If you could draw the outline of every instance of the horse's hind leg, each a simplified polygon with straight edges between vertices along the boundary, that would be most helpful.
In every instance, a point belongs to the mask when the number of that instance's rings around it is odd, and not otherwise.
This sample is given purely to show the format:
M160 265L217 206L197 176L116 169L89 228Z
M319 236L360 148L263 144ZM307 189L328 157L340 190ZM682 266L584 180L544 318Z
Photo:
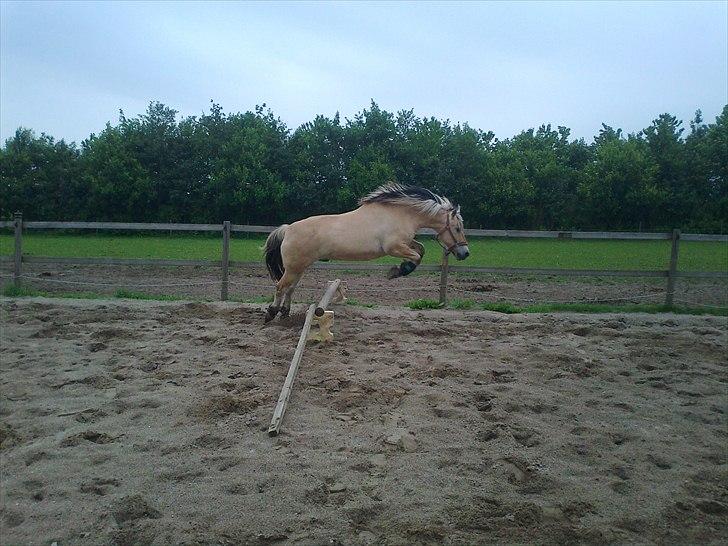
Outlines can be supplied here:
M278 313L280 309L283 298L283 292L279 289L280 281L276 285L274 300L271 304L267 309L265 319L266 323L272 320Z
M280 312L283 317L289 316L290 310L290 305L292 293L301 275L300 273L294 273L287 269L283 276L278 282L276 286L276 291L274 301L268 309L265 318L265 322L269 322Z
M287 317L290 313L291 302L293 293L300 279L301 275L299 274L291 274L289 281L290 283L289 287L285 291L283 298L283 301L280 313L282 317Z

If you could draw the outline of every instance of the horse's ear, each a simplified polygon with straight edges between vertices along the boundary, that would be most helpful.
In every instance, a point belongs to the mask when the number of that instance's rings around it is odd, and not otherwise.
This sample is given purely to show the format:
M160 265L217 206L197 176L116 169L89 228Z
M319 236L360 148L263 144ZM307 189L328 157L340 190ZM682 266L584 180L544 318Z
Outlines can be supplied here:
M457 206L451 209L451 215L454 219L460 212L460 207L458 204Z

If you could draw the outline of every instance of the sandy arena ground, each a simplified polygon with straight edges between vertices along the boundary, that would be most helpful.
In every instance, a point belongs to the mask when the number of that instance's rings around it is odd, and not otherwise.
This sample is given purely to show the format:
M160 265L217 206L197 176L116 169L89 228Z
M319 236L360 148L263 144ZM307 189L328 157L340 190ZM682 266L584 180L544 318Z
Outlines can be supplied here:
M418 312L400 308L336 306L335 342L308 346L280 437L270 439L266 430L302 324L302 314L263 327L261 305L0 298L2 326L0 433L2 544L452 544L724 544L728 537L728 404L727 327L725 318L664 315L505 315L483 312L436 311Z

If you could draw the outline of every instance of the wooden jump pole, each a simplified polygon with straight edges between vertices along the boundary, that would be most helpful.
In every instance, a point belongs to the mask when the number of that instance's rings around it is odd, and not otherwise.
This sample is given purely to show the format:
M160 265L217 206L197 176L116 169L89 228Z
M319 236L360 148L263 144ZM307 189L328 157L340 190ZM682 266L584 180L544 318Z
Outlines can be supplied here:
M283 418L292 392L293 384L295 380L314 318L314 316L323 317L334 296L340 289L341 283L340 279L336 279L328 284L329 286L318 304L313 304L309 306L294 355L291 362L290 367L276 405L268 432L269 436L278 436Z
M276 405L268 432L270 436L277 436L279 432L292 390L293 385L303 354L305 348L306 342L316 308L316 304L311 304L308 309L305 320L293 358L287 375Z
M335 279L334 281L330 282L328 287L318 304L315 311L315 315L318 317L322 317L330 304L335 294L339 288L341 284L341 279Z

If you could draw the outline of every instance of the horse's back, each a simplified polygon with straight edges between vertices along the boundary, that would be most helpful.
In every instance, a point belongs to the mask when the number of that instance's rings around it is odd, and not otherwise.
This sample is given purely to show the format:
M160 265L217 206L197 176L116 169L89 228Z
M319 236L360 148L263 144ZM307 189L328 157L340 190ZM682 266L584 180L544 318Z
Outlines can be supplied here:
M365 260L383 256L384 252L381 245L380 226L372 215L362 214L361 208L346 213L334 215L321 215L309 217L290 224L287 230L282 249L284 260L310 264L319 259Z

